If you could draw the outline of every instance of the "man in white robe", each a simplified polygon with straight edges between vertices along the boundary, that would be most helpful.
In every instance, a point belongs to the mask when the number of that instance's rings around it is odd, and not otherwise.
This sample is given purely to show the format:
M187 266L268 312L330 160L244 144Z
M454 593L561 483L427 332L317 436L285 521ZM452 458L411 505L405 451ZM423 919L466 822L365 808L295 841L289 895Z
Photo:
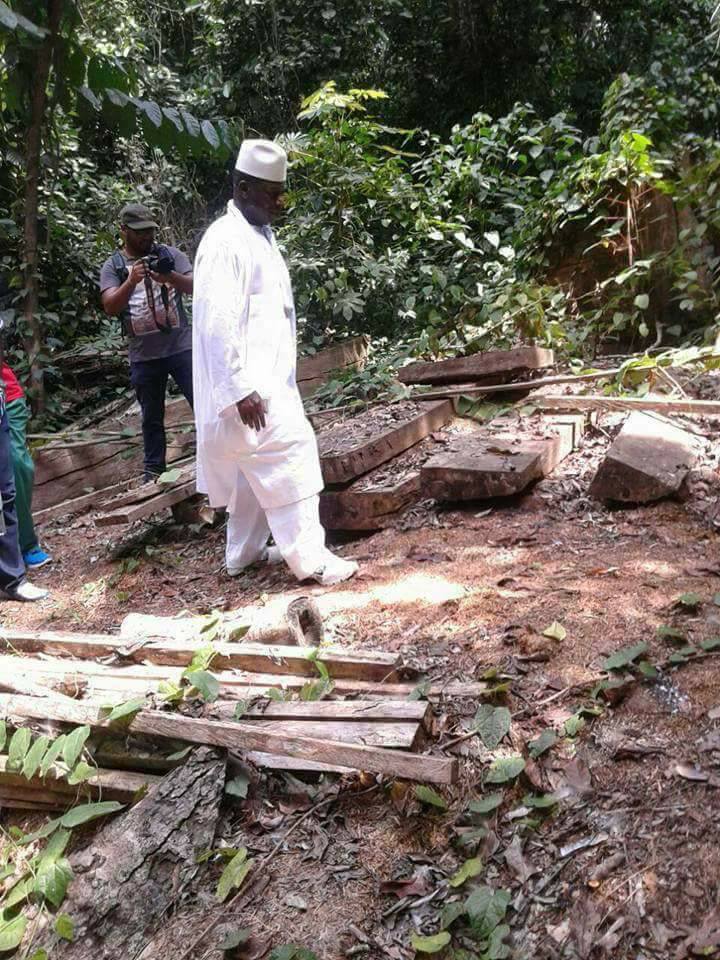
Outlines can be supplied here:
M319 494L323 486L316 441L296 385L296 320L290 278L269 224L282 212L287 166L286 153L272 141L247 139L241 146L234 175L234 195L225 213L206 230L195 258L193 313L193 375L197 440L197 485L215 507L224 506L228 512L226 558L227 573L235 576L251 564L270 557L267 544L271 532L280 555L298 579L313 578L323 584L337 583L357 573L357 563L338 557L325 548L325 534L319 519Z

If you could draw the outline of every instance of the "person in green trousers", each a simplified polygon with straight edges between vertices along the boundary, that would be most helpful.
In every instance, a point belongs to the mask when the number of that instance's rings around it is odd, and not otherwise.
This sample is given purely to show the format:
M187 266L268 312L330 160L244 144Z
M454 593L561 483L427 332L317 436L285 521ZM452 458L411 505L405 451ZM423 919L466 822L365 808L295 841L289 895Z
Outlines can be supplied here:
M29 412L22 388L8 364L2 363L1 373L6 393L7 411L10 433L10 442L16 491L16 504L18 524L18 540L25 564L28 569L36 569L50 562L52 558L40 547L32 519L32 495L34 475L34 464L27 446L26 433L26 426L29 419Z

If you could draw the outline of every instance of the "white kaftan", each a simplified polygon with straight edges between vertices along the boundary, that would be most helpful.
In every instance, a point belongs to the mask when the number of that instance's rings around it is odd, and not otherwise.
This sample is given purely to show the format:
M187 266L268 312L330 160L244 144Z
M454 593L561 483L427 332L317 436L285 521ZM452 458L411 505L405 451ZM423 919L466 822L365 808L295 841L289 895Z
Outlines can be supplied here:
M263 509L282 507L319 493L323 485L314 431L306 418L295 380L296 352L295 314L289 273L269 228L252 227L231 200L225 214L209 227L200 244L194 266L193 328L193 363L197 449L198 489L208 494L212 506L226 506L231 514L237 514L235 496L243 490L242 474ZM258 432L242 423L235 404L255 390L267 403L266 427Z

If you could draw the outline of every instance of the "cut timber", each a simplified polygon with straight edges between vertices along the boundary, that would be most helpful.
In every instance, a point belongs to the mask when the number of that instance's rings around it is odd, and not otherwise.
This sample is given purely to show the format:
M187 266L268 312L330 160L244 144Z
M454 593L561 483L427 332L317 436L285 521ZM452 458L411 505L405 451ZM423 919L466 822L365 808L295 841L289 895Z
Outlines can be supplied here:
M75 634L47 631L35 632L0 628L0 650L40 653L86 659L115 656L128 661L141 662L145 661L168 666L188 666L201 643L167 640L157 642L125 640L107 635ZM216 653L212 666L217 669L237 668L248 671L264 671L268 673L290 673L305 677L317 677L317 670L313 661L317 648L307 647L221 643L215 646ZM397 655L376 651L368 652L360 650L347 651L329 647L322 650L319 658L324 663L332 679L396 680Z
M303 397L309 396L330 379L333 373L360 370L364 367L369 348L369 337L360 336L330 346L311 356L298 357L296 379L299 391Z
M641 397L615 398L602 395L564 396L539 395L532 398L533 405L540 409L547 410L586 411L633 411L704 416L720 416L720 401L681 399L658 397Z
M392 521L396 513L420 498L420 468L441 446L432 437L428 437L389 462L380 466L346 486L326 489L320 494L320 518L325 529L346 530L370 530L381 529Z
M659 417L636 412L630 415L610 447L593 480L589 492L594 499L639 503L649 502L677 493L695 459L695 443L692 436L673 424Z
M623 368L619 367L611 369L583 374L572 374L553 376L534 380L518 381L503 384L487 385L468 384L464 385L449 385L444 389L433 390L415 394L418 399L434 399L447 398L465 395L478 395L513 392L522 392L526 393L545 386L556 385L613 378L622 372Z
M134 697L157 692L162 681L180 683L183 668L148 664L128 664L105 665L86 660L0 656L0 670L21 671L41 683L48 685L54 682L63 682L66 692L74 685L89 698L117 704ZM298 692L307 681L307 677L243 672L217 671L215 675L220 685L220 698L225 699L242 699L263 698L269 688ZM365 700L379 696L404 701L416 691L416 684L390 682L334 679L333 695L361 697ZM430 685L425 695L432 699L440 697L480 699L488 693L489 685L483 681L465 682L452 680Z
M95 524L100 527L122 524L128 524L155 514L195 495L196 491L196 484L194 479L148 498L140 503L127 506L111 512L99 514L95 520Z
M456 782L458 770L455 761L399 751L287 734L273 733L252 723L233 723L190 718L156 711L142 710L133 717L126 728L132 733L221 747L235 751L256 751L339 765L366 772L407 779L441 783ZM17 718L28 719L47 719L76 724L86 724L95 729L111 729L104 716L99 709L70 702L6 695L0 695L0 716L17 722Z
M502 497L519 494L535 481L549 474L576 447L584 427L584 418L579 415L545 419L541 424L537 436L505 436L486 433L460 439L449 446L447 451L427 461L421 471L421 495L440 500L469 500Z
M497 379L526 371L552 366L554 359L553 351L536 347L520 347L512 350L480 353L471 356L431 362L418 362L409 364L400 370L398 376L401 382L407 384L457 384L463 381L476 381L491 377L497 383Z
M451 401L420 403L412 401L389 406L378 413L379 408L373 408L365 413L330 428L317 436L323 476L326 483L344 483L357 477L392 459L449 422L455 414ZM358 438L347 443L348 429ZM377 417L386 417L385 422ZM341 445L340 436L344 438Z
M255 751L250 751L243 758L258 767L281 770L310 772L350 774L354 772L353 768L340 766L340 765L307 760Z
M99 769L95 771L89 779L80 784L70 785L64 778L66 771L56 765L52 766L45 777L35 777L28 779L19 773L7 770L8 758L0 755L0 793L6 793L7 788L21 789L28 792L27 797L43 803L47 794L52 794L51 800L61 803L74 802L78 796L115 800L125 803L133 803L143 791L158 782L159 778L147 774Z
M62 909L73 918L74 940L53 945L53 957L65 960L117 960L138 957L144 950L148 937L174 906L181 891L188 889L199 870L198 853L212 848L225 781L225 763L213 750L202 748L192 752L184 765L163 778L145 798L112 822L103 826L94 839L70 859L74 876Z
M111 486L96 490L68 500L64 500L51 507L33 512L33 520L37 525L59 517L65 518L88 508L96 508L104 499L111 495L119 494L128 489L136 482L134 478L129 478Z
M255 728L283 735L305 737L351 744L362 744L370 746L411 750L416 746L420 736L420 727L418 723L408 722L391 723L366 721L325 719L319 720L283 720L248 718L244 715L241 719L243 724L248 724ZM235 704L216 704L212 711L213 719L232 720Z

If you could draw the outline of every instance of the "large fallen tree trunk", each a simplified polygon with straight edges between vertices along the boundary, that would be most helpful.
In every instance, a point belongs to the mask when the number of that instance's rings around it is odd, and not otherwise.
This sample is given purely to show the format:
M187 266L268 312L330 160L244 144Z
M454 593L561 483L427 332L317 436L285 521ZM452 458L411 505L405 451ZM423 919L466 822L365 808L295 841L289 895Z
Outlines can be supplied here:
M75 928L74 941L54 947L53 956L65 960L118 960L137 956L162 917L169 910L198 871L197 853L212 847L225 779L225 761L213 750L201 747L192 753L185 765L167 776L137 805L104 828L90 845L70 859L75 876L62 910L73 918Z

